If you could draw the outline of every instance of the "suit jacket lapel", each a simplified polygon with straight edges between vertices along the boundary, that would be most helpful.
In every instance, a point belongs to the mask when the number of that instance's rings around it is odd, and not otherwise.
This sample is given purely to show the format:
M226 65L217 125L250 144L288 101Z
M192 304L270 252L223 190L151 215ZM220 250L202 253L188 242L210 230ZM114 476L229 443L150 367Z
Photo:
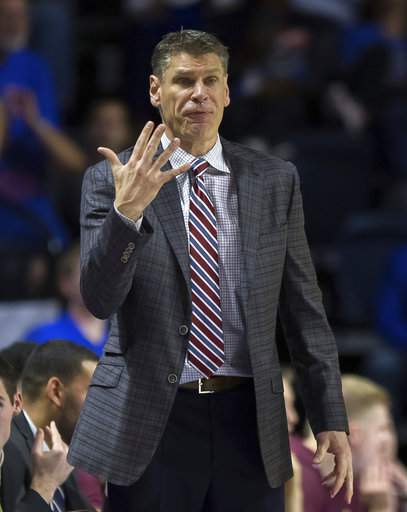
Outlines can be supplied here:
M189 258L188 239L185 227L183 214L176 179L172 179L162 187L154 201L150 204L160 222L167 239L173 250L181 268L190 295L190 275ZM164 172L172 168L168 162L163 168ZM161 153L162 148L160 148L156 156Z
M232 175L236 181L238 200L239 222L241 238L241 285L243 302L245 306L247 305L248 293L255 268L257 242L259 234L259 229L261 222L261 211L263 191L261 176L259 172L247 158L246 154L239 155L238 150L240 149L222 138L222 143L226 159L231 168Z
M25 446L21 446L21 442L17 442L17 436L12 436L13 440L15 440L17 446L24 458L26 462L28 467L31 468L31 451L34 439L32 431L27 421L23 412L22 412L13 419L13 427L19 432L21 436L24 440Z
M31 450L33 442L33 435L28 423L23 413L21 413L13 419L11 438L5 445L4 450L5 458L1 469L2 475L2 484L1 486L4 511L13 511L15 502L22 498L25 493L25 486L28 486L31 479Z

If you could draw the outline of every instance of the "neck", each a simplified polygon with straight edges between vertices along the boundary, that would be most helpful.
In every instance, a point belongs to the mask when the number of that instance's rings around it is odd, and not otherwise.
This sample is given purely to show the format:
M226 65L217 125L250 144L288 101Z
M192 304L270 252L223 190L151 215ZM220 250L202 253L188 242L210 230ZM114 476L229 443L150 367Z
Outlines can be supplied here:
M52 418L47 413L46 409L43 404L38 401L33 403L24 403L24 409L34 424L38 428L45 428L45 426L49 425Z
M213 139L207 140L196 138L181 138L180 148L182 149L191 155L198 157L203 155L209 152L216 144L218 135L216 135ZM173 133L167 128L166 135L170 141L175 137Z
M203 155L209 152L210 149L212 149L216 142L216 140L211 143L207 144L200 142L202 141L190 142L192 143L181 141L180 147L185 151L191 155L198 157Z

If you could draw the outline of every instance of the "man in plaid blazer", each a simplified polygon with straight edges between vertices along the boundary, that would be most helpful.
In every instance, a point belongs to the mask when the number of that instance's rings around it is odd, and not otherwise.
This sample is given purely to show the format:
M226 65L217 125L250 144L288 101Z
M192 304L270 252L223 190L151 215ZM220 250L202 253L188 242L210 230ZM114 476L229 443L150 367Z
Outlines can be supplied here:
M218 512L279 512L284 511L283 484L292 474L280 367L275 340L276 322L279 316L302 389L309 419L319 445L314 462L320 462L328 450L337 457L331 492L334 496L345 483L349 501L352 494L352 468L336 347L325 316L304 231L302 204L297 174L294 165L220 138L218 132L224 109L230 102L227 81L228 52L218 39L207 33L187 30L166 35L154 50L150 80L150 100L161 111L162 125L146 124L134 147L118 155L107 148L98 148L106 160L89 169L84 179L82 209L81 282L84 301L95 316L111 319L110 336L93 378L71 445L69 462L108 480L108 508L113 511ZM193 343L197 326L210 337L209 310L196 304L208 294L191 280L195 271L205 280L205 252L200 253L203 268L194 268L191 232L192 191L199 177L190 171L197 156L205 162L204 187L215 214L216 259L220 285L222 343L217 365L210 375L199 370L211 350L194 351ZM202 356L199 365L191 354Z

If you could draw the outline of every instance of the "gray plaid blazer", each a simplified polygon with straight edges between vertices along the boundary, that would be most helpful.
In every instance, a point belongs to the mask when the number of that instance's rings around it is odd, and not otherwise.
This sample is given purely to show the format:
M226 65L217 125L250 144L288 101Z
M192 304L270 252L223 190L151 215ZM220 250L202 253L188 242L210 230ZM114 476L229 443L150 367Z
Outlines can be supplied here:
M129 485L139 478L150 462L163 434L176 394L185 359L191 315L188 245L176 181L168 182L145 211L140 233L127 226L113 210L114 184L110 166L104 161L89 169L84 177L81 219L81 284L83 297L90 311L98 317L111 319L111 333L95 373L70 446L69 462L118 485ZM336 345L326 319L304 231L302 203L297 172L292 164L222 139L225 157L230 166L237 185L241 236L241 275L244 317L255 386L259 440L266 473L271 487L278 486L292 475L281 371L275 341L277 314L282 324L292 361L299 378L308 416L314 432L348 429L341 388ZM130 148L119 156L125 163L131 154Z

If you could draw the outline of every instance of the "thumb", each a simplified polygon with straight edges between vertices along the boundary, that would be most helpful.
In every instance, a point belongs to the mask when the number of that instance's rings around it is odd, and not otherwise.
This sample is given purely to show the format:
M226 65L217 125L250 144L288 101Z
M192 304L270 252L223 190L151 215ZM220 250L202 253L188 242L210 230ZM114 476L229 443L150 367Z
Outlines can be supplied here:
M120 166L121 167L123 165L119 159L115 152L108 148L104 147L99 147L98 146L97 151L108 160L112 167L116 166Z
M327 452L329 445L329 443L327 439L323 439L325 440L317 440L317 449L314 456L313 461L314 464L320 464L324 458Z

